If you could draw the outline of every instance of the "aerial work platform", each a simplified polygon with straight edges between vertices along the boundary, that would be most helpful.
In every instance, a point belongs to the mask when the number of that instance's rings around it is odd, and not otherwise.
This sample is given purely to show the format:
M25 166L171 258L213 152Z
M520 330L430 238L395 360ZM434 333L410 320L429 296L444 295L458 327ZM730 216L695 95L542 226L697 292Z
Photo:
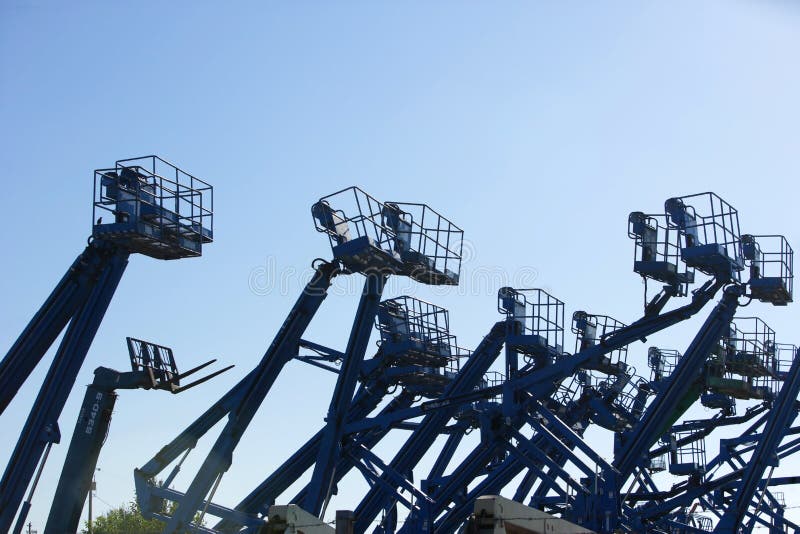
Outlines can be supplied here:
M417 394L428 397L437 397L458 373L461 358L469 356L469 351L458 347L456 337L449 332L449 314L447 310L422 300L407 296L401 296L381 302L376 319L376 326L380 334L380 353L388 365L387 376L394 382Z
M506 315L507 332L506 343L517 352L534 361L537 365L542 366L552 363L563 355L564 339L564 303L542 289L518 289L505 287L498 290L498 312Z
M389 273L404 275L423 283L434 285L458 285L464 232L453 223L425 204L390 202L382 203L355 186L321 198L311 209L317 230L328 235L334 256L353 272L362 272L366 270L383 270Z
M739 272L744 269L744 260L741 247L738 213L731 205L714 193L708 192L668 199L665 203L665 212L672 226L684 233L685 238L684 245L681 249L681 257L688 266L720 279L739 280Z
M96 170L94 183L93 237L117 243L135 251L160 259L174 259L201 255L202 245L213 241L213 189L210 184L184 171L157 156L149 156L116 161L114 168Z
M92 233L85 248L74 261L0 363L0 415L4 411L41 360L61 335L60 342L0 483L0 531L9 531L16 515L15 531L19 532L25 521L39 476L53 445L61 440L58 419L94 338L125 271L131 254L141 254L162 260L201 256L203 244L212 242L213 224L213 187L156 156L118 160L113 168L96 170L94 174ZM23 503L23 495L28 484L32 487Z
M681 251L684 246L685 234L678 229L670 226L667 221L667 216L663 214L646 214L642 212L631 212L628 219L628 236L635 240L634 271L643 277L652 279L666 284L674 291L677 296L682 296L687 294L688 285L694 282L694 269L681 262Z
M800 427L793 426L800 387L800 355L795 346L776 343L775 334L760 318L735 316L738 308L761 301L780 306L792 301L792 251L782 236L739 234L737 211L711 192L669 199L664 214L630 213L627 235L635 240L634 271L645 280L644 312L625 321L579 310L572 314L569 352L565 351L565 303L542 289L499 288L496 307L502 316L470 352L459 347L445 308L408 295L383 297L391 276L405 276L429 285L455 285L460 275L462 230L424 204L378 201L354 186L320 199L311 207L316 230L327 235L333 258L313 260L313 273L257 365L134 473L137 501L143 516L164 521L164 533L331 532L331 515L352 476L362 476L368 488L352 512L338 510L336 532L390 534L470 532L538 533L640 532L681 534L711 528L713 521L694 512L698 504L718 516L717 532L734 532L732 525L800 528L785 518L772 486L798 483L798 477L771 474L780 459L800 451ZM59 440L57 418L130 255L140 253L163 259L197 256L213 236L210 187L157 157L118 161L114 168L97 171L92 239L40 314L0 367L0 412L67 323L64 341L0 484L0 530L8 530L19 508L18 529L22 529L32 496L19 507L25 488L35 484L51 446ZM320 429L283 462L249 463L247 469L266 468L265 478L232 509L214 501L226 473L239 458L235 452L285 367L297 359L336 375L335 385ZM111 413L115 389L144 388L180 392L208 378L181 386L180 380L205 366L180 374L170 348L129 338L130 373L99 368L85 401L93 405L104 392L103 416ZM311 339L310 327L336 278L358 274L363 286L351 326L330 342ZM96 461L106 426L87 411L79 424L92 446L68 453L63 488L73 490L78 472L85 481L71 508L58 496L51 511L74 511L68 521L76 522ZM720 297L683 352L639 344L696 315ZM721 440L718 455L711 435L717 428L748 425L740 437ZM697 402L715 412L708 418L679 422ZM613 460L602 456L595 437L601 433L613 439ZM667 488L652 474L667 471L683 480ZM206 450L201 463L183 464L199 443ZM646 352L648 368L636 373L637 349ZM647 282L662 282L658 296L647 299ZM407 437L394 453L387 452L399 431ZM492 495L514 491L514 501ZM737 414L738 399L751 401ZM682 296L689 302L666 307Z
M749 286L751 296L759 301L772 303L781 306L786 305L793 300L793 250L784 236L778 235L762 235L758 236L746 234L742 236L743 253L750 272Z

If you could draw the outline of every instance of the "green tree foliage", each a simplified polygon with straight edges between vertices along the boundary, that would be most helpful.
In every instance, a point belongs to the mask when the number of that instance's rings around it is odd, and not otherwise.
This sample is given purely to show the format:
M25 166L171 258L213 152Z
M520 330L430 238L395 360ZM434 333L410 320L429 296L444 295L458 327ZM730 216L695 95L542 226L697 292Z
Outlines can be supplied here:
M94 519L92 523L92 528L93 534L159 534L163 531L164 523L155 519L145 519L141 513L137 503L134 501L125 506L120 506ZM88 522L84 522L84 527L81 534L88 534ZM194 519L197 524L200 514L198 513ZM171 510L175 508L174 504L169 507Z
M136 502L130 502L127 506L123 506L110 510L105 514L98 517L93 520L92 529L94 534L159 534L163 531L164 523L155 519L145 519L142 515ZM85 522L82 534L88 534L88 522Z

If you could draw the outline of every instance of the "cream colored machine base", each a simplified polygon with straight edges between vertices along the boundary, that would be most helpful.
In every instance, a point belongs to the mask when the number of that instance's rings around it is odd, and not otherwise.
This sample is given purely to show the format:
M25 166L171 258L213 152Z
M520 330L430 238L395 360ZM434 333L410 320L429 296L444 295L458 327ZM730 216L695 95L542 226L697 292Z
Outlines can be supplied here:
M270 534L334 534L336 530L312 514L308 513L297 505L292 504L288 505L274 505L269 508L269 530Z
M498 496L482 496L475 500L474 514L465 530L469 534L594 534L594 532L536 509L524 505L515 501Z

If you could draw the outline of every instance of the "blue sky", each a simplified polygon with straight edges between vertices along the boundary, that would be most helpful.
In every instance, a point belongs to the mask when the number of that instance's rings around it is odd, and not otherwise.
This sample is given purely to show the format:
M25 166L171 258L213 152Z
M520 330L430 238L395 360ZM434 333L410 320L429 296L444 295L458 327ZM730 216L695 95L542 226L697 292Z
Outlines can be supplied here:
M784 233L796 247L800 241L796 219L800 137L799 8L788 2L554 3L536 2L302 2L62 3L7 0L0 5L0 119L4 133L0 146L2 237L6 250L0 286L6 304L0 312L0 346L9 347L81 248L90 232L92 172L121 158L156 153L215 185L215 239L202 258L168 263L134 256L61 417L62 432L70 435L84 385L99 364L122 369L128 364L123 340L127 334L172 346L183 369L212 356L238 366L225 376L176 398L157 392L122 392L100 464L97 495L114 506L132 497L132 472L257 363L294 300L312 259L328 255L327 240L314 232L308 208L318 197L355 183L380 199L427 202L464 228L471 252L461 289L444 291L395 280L386 296L407 291L450 308L452 328L464 345L473 347L496 319L496 288L519 281L545 288L566 303L568 315L578 308L632 322L641 311L642 285L631 271L632 244L625 235L629 211L660 212L667 197L713 190L739 209L742 229L749 233ZM333 384L331 376L296 362L286 369L242 442L217 498L231 506L320 426ZM309 331L309 338L343 348L357 298L342 280ZM42 365L1 419L0 453L7 459L44 373ZM41 529L66 448L64 443L52 454L30 517ZM764 318L784 342L796 342L797 310L756 305L747 310ZM694 321L650 342L684 350L698 322ZM253 288L253 277L266 269L289 281L287 290ZM629 349L644 374L646 344Z

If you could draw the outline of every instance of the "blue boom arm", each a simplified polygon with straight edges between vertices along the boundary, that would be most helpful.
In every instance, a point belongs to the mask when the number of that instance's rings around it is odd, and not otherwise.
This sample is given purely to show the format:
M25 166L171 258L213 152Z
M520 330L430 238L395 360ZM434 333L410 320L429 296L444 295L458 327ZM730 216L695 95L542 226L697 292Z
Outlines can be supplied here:
M165 532L193 530L192 520L213 485L231 465L233 450L282 369L296 353L300 338L327 295L332 279L340 272L336 263L321 263L293 307L258 366L141 469L135 471L138 502L144 514L167 521ZM174 491L167 492L162 488L154 488L150 482L161 470L183 453L193 448L199 438L225 416L229 419L186 493L180 496ZM177 501L177 506L171 517L160 512L153 505L160 498L169 498Z
M92 242L75 260L0 363L0 415L4 411L22 385L81 305L86 302L92 290L96 285L102 272L107 269L114 255L113 248L98 242Z
M738 307L738 299L742 294L741 287L732 285L725 290L723 298L710 315L669 378L666 386L649 405L639 423L620 437L620 445L615 454L614 467L619 471L621 482L625 480L639 463L643 461L648 450L675 420L676 409L687 394L696 383L708 355L728 329Z
M305 473L313 464L318 454L323 432L321 429L235 507L237 511L266 516L268 509L284 491ZM385 396L388 385L385 375L382 373L364 382L357 392L348 411L347 421L360 420L373 411ZM414 399L414 395L404 390L380 411L384 415L409 407ZM388 429L381 430L373 430L367 434L357 436L357 441L370 448L385 435ZM340 459L335 471L335 481L340 480L351 466L346 458ZM228 531L236 526L230 521L221 521L214 528L220 531ZM305 497L306 488L290 502L302 502ZM350 441L355 440L356 436L350 436ZM381 359L380 351L375 359Z
M58 419L109 304L127 265L129 252L116 246L100 243L89 247L89 260L103 265L97 281L91 288L85 301L76 310L52 363L0 482L0 531L9 530L22 500L25 489L32 478L40 461L53 444L60 442ZM18 528L22 528L30 503L30 496L17 521Z
M323 516L327 502L333 490L337 460L340 455L348 410L352 402L362 363L387 277L386 274L368 273L363 292L358 308L332 400L330 404L315 463L312 478L301 506L305 510L317 516Z

